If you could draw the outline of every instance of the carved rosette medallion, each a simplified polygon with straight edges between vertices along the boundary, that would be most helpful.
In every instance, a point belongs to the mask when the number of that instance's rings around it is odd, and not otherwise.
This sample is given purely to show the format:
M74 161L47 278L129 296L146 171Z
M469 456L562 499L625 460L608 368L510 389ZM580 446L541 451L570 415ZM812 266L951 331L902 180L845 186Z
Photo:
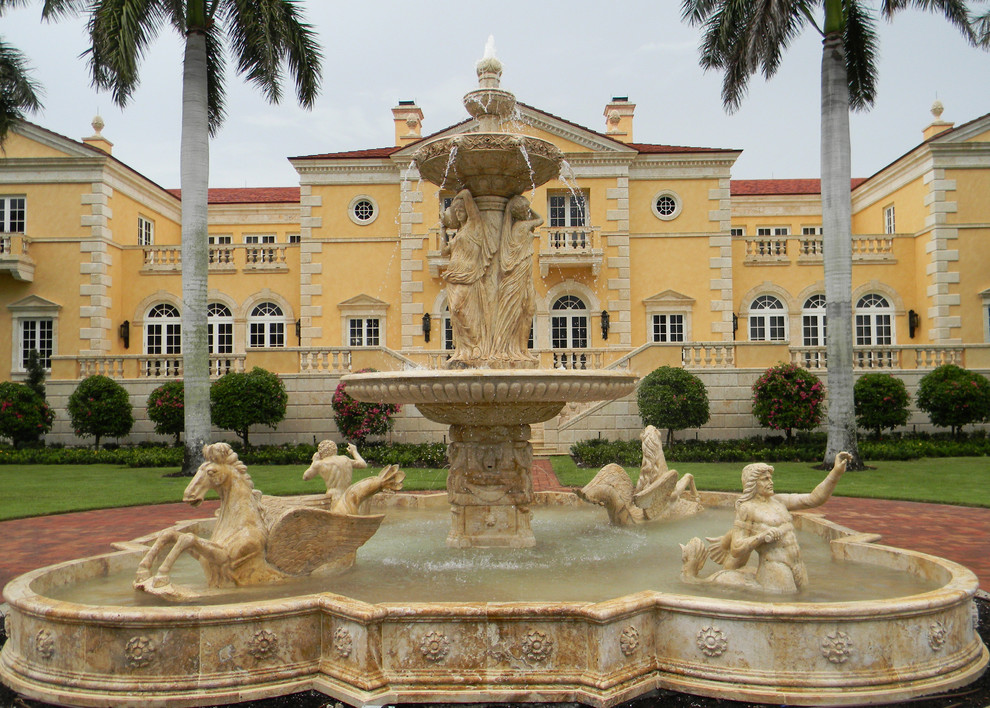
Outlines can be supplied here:
M928 640L930 648L935 652L941 651L946 641L948 634L948 629L944 623L940 620L936 620L929 625Z
M536 663L541 663L547 661L553 650L553 640L546 633L536 630L531 630L524 637L522 643L522 653L528 659Z
M340 657L345 658L349 657L352 652L353 644L352 635L347 629L339 628L334 632L333 639L333 645L335 650Z
M709 657L716 657L720 656L727 650L728 644L727 637L723 630L717 628L713 624L698 631L696 638L696 642L699 649L702 653Z
M148 666L156 657L157 647L153 640L146 636L140 635L131 638L126 644L125 651L126 663L131 667L138 668Z
M640 642L640 636L638 630L633 626L628 626L622 632L619 641L621 651L626 657L631 655L638 649Z
M842 664L849 660L852 653L853 644L848 634L841 631L837 631L833 634L829 634L825 636L820 645L822 655L830 662L834 664Z
M53 634L48 629L40 629L35 636L34 647L39 656L47 660L53 658L55 651L55 642Z
M424 658L435 663L439 663L445 659L449 652L450 645L449 641L445 635L439 632L433 631L425 635L420 644L420 651Z
M261 629L256 632L248 644L248 652L257 660L261 660L273 657L277 651L278 645L278 638L275 633L265 629Z

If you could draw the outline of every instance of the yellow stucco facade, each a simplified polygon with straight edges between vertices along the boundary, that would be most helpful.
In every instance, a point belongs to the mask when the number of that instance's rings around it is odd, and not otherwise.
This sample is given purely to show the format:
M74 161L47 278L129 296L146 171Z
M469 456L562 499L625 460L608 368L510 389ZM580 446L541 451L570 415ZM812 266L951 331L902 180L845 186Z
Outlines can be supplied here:
M731 180L738 150L631 143L634 105L617 99L623 120L598 132L520 104L523 130L553 143L565 153L567 177L525 193L546 223L536 231L533 277L538 301L531 344L545 366L630 366L643 374L662 363L704 370L760 369L785 359L820 370L825 335L820 193L817 180ZM300 181L283 189L211 189L209 280L214 374L261 365L287 375L338 374L367 365L383 368L441 365L450 340L441 275L446 265L439 214L451 194L419 179L411 158L424 139L396 118L397 145L369 150L290 157ZM28 346L40 349L50 363L52 381L73 381L92 373L106 373L126 381L181 376L181 199L103 151L111 146L101 135L78 142L25 122L15 127L0 159L0 194L5 210L0 246L0 377L18 379ZM858 367L918 371L949 361L980 370L990 369L990 114L956 127L940 124L896 161L853 185L853 296ZM474 130L469 120L434 135Z

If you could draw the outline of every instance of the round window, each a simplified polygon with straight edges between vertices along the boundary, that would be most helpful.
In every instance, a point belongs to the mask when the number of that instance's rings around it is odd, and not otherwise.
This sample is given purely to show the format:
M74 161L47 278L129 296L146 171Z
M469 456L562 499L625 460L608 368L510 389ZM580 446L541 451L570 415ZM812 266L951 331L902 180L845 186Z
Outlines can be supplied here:
M678 196L673 192L668 190L664 190L655 196L652 203L652 209L655 215L662 220L672 220L678 216L681 210L681 202Z
M366 225L371 223L376 219L378 210L375 201L370 197L362 195L353 199L349 205L348 214L353 222L360 225Z

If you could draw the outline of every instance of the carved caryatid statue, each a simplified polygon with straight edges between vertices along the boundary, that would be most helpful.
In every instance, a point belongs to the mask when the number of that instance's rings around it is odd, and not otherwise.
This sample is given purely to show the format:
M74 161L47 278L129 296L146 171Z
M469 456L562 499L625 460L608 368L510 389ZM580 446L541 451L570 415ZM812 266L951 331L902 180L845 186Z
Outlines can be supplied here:
M761 463L747 465L742 472L743 493L735 503L735 521L732 528L721 537L710 538L708 547L698 538L694 538L682 547L682 580L693 583L711 583L752 588L766 592L783 594L798 592L807 586L808 578L797 541L791 511L818 507L828 500L852 457L848 452L840 452L830 473L812 492L805 494L775 494L773 490L773 466ZM706 577L701 577L700 572L709 556L724 568ZM754 552L760 557L756 569L745 567Z
M622 526L684 517L699 513L703 508L692 475L686 474L679 478L677 471L668 469L663 451L661 433L652 425L646 427L641 435L643 453L640 474L635 488L624 468L616 464L607 465L578 493L584 500L606 507L611 524Z
M498 255L498 280L492 337L492 358L509 366L535 366L539 360L529 352L527 346L534 312L536 298L532 275L534 229L543 224L543 218L533 210L525 197L518 195L511 198L506 206Z

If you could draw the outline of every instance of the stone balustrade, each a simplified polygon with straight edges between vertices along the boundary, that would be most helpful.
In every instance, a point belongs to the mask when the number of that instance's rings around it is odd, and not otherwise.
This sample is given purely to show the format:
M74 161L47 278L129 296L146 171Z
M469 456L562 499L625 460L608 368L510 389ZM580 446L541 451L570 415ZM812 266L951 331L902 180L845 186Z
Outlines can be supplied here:
M735 366L735 347L734 343L716 342L700 342L687 344L682 347L682 367L687 368L731 368Z
M222 244L208 246L208 267L210 272L235 272L239 269L243 272L286 272L290 269L286 254L291 246L276 244ZM182 273L182 259L181 246L144 246L142 272L149 273Z
M744 263L748 265L754 264L785 263L789 262L787 247L787 237L759 237L757 238L747 238L745 242L745 254Z
M164 378L168 379L181 378L183 374L183 357L179 355L122 355L118 356L81 356L75 358L78 366L78 379L94 375L101 375L116 379ZM214 378L233 372L241 373L245 371L245 362L246 358L244 354L210 355L210 375ZM55 357L60 360L66 357Z
M744 264L753 266L791 263L792 256L796 255L796 262L800 264L817 263L823 262L824 252L824 243L822 235L804 235L800 236L749 237L745 239L745 249ZM893 236L884 234L858 235L852 238L852 259L856 262L868 262L895 263L893 244ZM797 242L790 245L790 241Z
M853 358L854 368L858 370L911 368L918 369L932 369L945 364L964 366L964 347L931 345L917 346L907 345L895 346L854 347ZM813 370L827 370L827 355L825 347L790 347L791 362L801 367Z
M22 234L18 233L0 233L0 272L7 272L16 280L27 282L33 282L34 276L35 263L30 254L30 239Z
M575 227L543 227L540 239L539 264L543 277L547 276L551 267L562 268L590 268L593 274L597 275L604 261L604 252L600 243L599 228L595 226L579 226Z
M325 373L337 374L350 373L352 369L352 353L349 348L319 348L299 349L299 372L304 374Z

